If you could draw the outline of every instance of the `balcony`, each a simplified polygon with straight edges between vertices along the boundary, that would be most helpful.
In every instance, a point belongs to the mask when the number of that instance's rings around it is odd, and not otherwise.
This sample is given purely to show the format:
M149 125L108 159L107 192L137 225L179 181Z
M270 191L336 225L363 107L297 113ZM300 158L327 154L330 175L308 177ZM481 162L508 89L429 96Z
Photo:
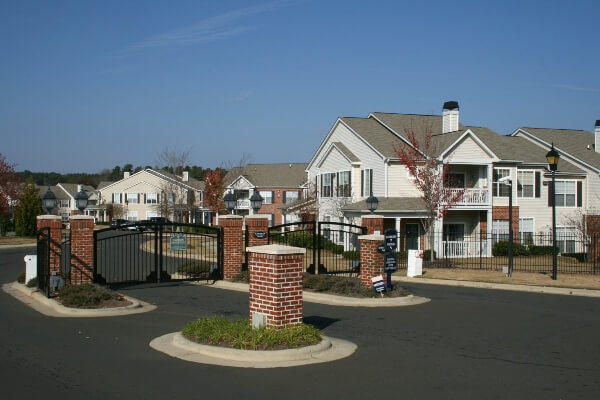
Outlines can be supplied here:
M488 189L478 188L469 188L465 190L464 195L461 201L456 204L458 205L489 205L489 193ZM458 192L464 189L451 189L453 191Z
M239 209L250 209L250 200L248 199L238 199L237 202L236 208Z

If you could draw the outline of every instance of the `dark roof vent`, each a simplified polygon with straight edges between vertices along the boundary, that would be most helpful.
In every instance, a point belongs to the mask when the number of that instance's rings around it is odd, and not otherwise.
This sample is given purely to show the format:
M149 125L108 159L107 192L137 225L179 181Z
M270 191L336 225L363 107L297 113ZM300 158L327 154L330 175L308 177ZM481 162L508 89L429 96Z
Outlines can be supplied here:
M457 101L448 101L443 104L443 109L446 110L450 110L459 109L459 106Z
M595 125L595 127L600 127L600 120L596 120Z

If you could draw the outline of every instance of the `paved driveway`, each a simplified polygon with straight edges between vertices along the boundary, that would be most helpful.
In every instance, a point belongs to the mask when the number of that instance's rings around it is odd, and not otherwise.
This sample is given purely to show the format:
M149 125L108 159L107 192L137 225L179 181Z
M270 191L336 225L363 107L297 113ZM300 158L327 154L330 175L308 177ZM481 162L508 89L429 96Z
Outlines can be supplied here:
M357 352L349 358L332 363L272 370L237 369L186 363L150 349L147 342L160 335L178 330L188 321L201 315L220 314L237 317L247 316L247 294L181 284L149 287L139 286L125 290L127 294L156 304L160 308L150 313L100 319L73 319L44 317L0 291L0 397L4 399L36 398L53 399L84 398L94 399L205 398L268 399L277 398L320 399L416 398L539 399L600 398L600 301L595 299L461 288L411 285L414 293L432 298L429 304L393 309L354 309L305 303L305 315L308 321L322 327L327 335L351 340L359 345ZM0 251L0 282L13 281L23 263L23 255L32 252L22 249Z

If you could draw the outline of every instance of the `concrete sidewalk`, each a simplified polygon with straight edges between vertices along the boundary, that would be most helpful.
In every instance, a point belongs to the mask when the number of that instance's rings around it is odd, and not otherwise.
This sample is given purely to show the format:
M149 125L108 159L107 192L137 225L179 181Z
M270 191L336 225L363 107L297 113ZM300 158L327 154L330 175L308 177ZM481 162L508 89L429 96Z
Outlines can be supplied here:
M535 293L552 294L578 296L600 298L600 290L581 289L543 286L525 285L512 284L492 283L473 281L453 280L445 279L413 278L398 276L392 276L392 281L439 285L464 287L515 291Z

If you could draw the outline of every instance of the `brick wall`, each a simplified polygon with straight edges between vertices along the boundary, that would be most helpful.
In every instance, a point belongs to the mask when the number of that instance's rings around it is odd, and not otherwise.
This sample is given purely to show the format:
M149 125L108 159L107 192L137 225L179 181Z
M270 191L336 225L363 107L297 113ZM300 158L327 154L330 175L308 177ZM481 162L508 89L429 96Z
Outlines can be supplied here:
M223 265L223 277L226 281L232 279L241 272L243 260L243 249L244 241L242 225L243 225L243 217L235 215L219 216L219 226L223 227L224 235L223 252L224 256Z
M61 254L62 232L62 221L60 216L50 215L42 215L36 217L36 225L38 230L44 228L50 228L50 242L49 269L51 275L54 270L59 275L61 271Z
M378 234L384 234L384 217L379 215L365 215L367 216L362 216L361 223L362 226L367 227L367 234L374 234L375 232L379 232Z
M492 206L492 219L497 220L509 220L509 206ZM513 206L513 215L512 226L515 238L518 238L519 226L519 206Z
M248 237L248 246L257 246L264 245L268 244L268 217L259 215L254 215L252 216L247 216L245 219L246 228ZM256 232L263 232L266 234L264 238L258 238L253 234Z
M250 278L250 322L254 313L266 314L266 325L278 328L301 323L303 316L302 278L303 264L303 253L306 249L302 249L279 245L269 245L263 246L249 247L248 259Z
M93 242L94 220L93 216L78 215L70 216L71 252L71 283L76 284L89 283L93 281Z
M257 190L262 191L269 191L273 192L273 204L263 204L258 214L273 214L274 218L273 225L278 225L283 223L283 217L282 210L277 208L284 204L284 192L299 192L299 199L302 195L302 190L295 188L257 188Z
M377 247L384 242L384 235L377 235L371 234L367 235L359 236L360 252L360 262L361 262L359 279L364 286L371 288L372 284L371 278L375 276L383 274L383 270L384 254L378 252Z

